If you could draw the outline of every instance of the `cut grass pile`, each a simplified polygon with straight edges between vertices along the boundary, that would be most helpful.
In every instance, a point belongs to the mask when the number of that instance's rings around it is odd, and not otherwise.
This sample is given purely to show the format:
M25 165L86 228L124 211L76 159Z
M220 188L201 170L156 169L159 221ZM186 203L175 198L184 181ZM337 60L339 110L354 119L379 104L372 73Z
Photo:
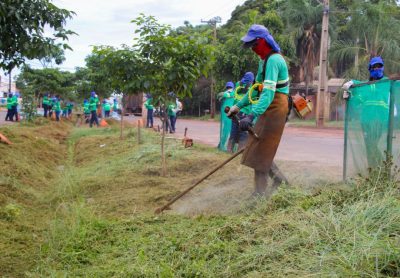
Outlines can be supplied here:
M50 175L45 187L47 192L38 191L33 199L40 200L31 206L42 212L42 216L34 215L30 225L41 220L41 231L35 231L40 237L40 249L32 250L34 264L25 267L23 272L8 268L7 276L43 276L62 277L66 276L105 277L291 277L306 276L329 277L395 277L400 275L400 195L397 181L389 180L381 171L374 172L369 179L361 179L349 185L338 184L308 189L283 186L269 201L261 200L247 201L227 215L201 215L193 216L175 215L174 211L156 217L152 211L189 185L215 165L225 159L226 155L209 148L197 145L191 149L184 149L178 140L167 139L167 147L169 176L160 177L160 151L158 135L150 131L143 131L143 144L137 145L135 129L125 131L125 139L120 142L118 129L113 126L108 129L74 129L60 146L64 157L47 166L51 173L58 167L58 174ZM20 225L23 215L11 219L0 218L0 224ZM226 171L226 181L236 180L237 166L232 166L230 176ZM31 231L25 229L26 240L36 247ZM22 265L28 257L13 257L14 261ZM7 204L23 206L19 203L6 202L1 207L3 211Z

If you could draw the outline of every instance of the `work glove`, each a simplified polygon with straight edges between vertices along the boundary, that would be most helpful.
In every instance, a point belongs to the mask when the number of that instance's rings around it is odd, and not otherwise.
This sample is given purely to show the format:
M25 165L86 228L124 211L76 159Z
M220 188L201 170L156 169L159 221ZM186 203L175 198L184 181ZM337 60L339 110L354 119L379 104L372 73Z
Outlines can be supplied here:
M240 111L240 108L238 106L234 105L230 108L230 109L228 113L227 112L227 117L231 118L235 115Z
M246 131L249 130L250 127L252 127L254 118L254 115L250 114L248 115L247 115L242 119L241 119L239 124L240 128L242 131Z
M348 91L353 84L354 84L353 81L349 81L345 83L344 83L342 87L343 91L344 89L343 95L343 99L347 99L351 96L350 95Z

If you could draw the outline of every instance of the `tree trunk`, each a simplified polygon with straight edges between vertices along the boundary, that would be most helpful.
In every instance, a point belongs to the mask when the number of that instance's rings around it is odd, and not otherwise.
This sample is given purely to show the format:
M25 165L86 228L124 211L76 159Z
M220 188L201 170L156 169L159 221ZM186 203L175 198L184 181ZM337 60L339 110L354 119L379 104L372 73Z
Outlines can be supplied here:
M120 140L124 139L123 138L123 122L124 110L123 99L123 95L122 93L121 104L121 115L120 130Z
M163 116L162 118L163 128L161 140L161 147L162 165L162 175L164 178L167 174L166 164L165 147L165 136L166 124L167 116L166 105L164 105L162 114Z
M8 91L9 95L11 92L11 82L12 84L11 78L11 74L12 70L10 69L8 73L9 77L9 82Z

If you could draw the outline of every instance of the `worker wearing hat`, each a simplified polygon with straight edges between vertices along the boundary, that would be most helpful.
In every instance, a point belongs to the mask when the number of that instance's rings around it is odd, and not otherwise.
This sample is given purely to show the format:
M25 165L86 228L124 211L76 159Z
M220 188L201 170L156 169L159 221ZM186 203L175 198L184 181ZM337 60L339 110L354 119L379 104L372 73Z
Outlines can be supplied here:
M245 48L251 48L260 58L259 67L255 82L261 84L256 91L256 96L249 92L244 96L242 100L231 108L228 114L230 116L237 113L245 106L252 105L250 113L240 121L240 128L245 130L252 126L255 121L254 130L258 134L259 138L249 137L241 162L245 165L254 169L255 173L255 195L269 196L278 184L276 183L272 186L267 188L268 173L270 172L273 161L280 142L289 109L288 94L289 96L289 78L287 65L283 57L279 46L269 32L267 28L261 25L252 25L245 36L241 39Z
M379 149L379 143L386 127L388 126L389 104L388 91L380 91L376 88L383 88L373 85L369 85L370 87L368 92L373 95L360 95L353 101L359 103L358 109L367 157L368 167L372 169L380 165L385 158L383 151ZM344 91L343 96L344 100L349 100L351 95L350 93L352 85L362 84L365 83L366 87L371 82L388 79L384 75L384 60L379 56L371 58L368 65L369 77L368 84L367 81L351 80L345 83L342 87Z
M222 151L227 151L230 133L231 131L232 123L231 119L227 117L226 113L224 112L224 108L227 106L231 107L233 105L234 99L234 88L235 86L233 82L230 81L226 83L225 87L225 91L222 92L217 95L218 100L221 102L220 126L220 140L218 145L218 149Z
M248 134L247 130L241 130L238 121L232 118L232 126L230 134L229 142L228 147L228 151L234 153L235 151L244 147L247 140ZM251 72L246 72L240 81L237 82L235 87L233 100L233 105L235 105L240 101L241 101L248 91L253 84L254 80L254 74ZM242 108L237 114L237 119L241 120L251 113L251 104Z

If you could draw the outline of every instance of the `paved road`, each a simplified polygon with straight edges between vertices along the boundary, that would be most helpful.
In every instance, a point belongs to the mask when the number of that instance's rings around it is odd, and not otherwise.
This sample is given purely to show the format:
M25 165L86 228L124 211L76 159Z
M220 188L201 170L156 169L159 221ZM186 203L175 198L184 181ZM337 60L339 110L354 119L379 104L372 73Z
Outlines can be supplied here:
M319 163L329 166L333 166L342 167L343 147L343 131L338 129L295 128L288 125L284 131L283 137L277 153L276 159L287 161L307 161ZM185 127L189 128L187 136L197 141L213 146L217 146L219 141L219 122L207 121L186 120L178 118L177 125L177 136L182 138Z

